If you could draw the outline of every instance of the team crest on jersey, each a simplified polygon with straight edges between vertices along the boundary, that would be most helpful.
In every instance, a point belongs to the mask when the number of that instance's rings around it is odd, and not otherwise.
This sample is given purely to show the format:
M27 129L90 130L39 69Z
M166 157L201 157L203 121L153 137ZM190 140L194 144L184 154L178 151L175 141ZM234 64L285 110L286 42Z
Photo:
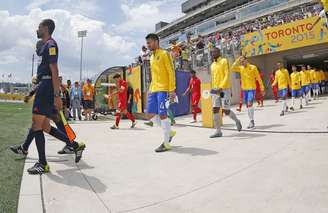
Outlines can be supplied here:
M51 47L50 49L49 47L49 55L51 56L55 56L56 54L56 48L55 47Z

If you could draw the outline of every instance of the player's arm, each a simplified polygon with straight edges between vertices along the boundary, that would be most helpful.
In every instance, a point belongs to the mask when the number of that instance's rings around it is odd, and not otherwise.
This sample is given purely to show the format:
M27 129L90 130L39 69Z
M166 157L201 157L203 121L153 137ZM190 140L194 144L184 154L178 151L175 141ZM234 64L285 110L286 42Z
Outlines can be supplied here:
M183 94L184 97L191 89L191 81L190 81L188 86L186 90Z
M288 86L291 87L291 80L288 70L285 70L288 72L286 74Z
M226 59L223 65L224 75L224 77L220 85L219 86L220 89L222 89L224 85L226 85L228 82L230 73L229 72L229 67L228 62Z
M51 72L52 78L52 82L54 90L54 94L55 94L58 96L55 96L55 106L56 106L58 110L62 109L62 102L59 96L58 95L60 93L60 88L59 73L57 63L52 63L49 65Z
M176 88L176 79L174 67L172 59L168 52L166 52L164 59L164 64L167 71L168 75L169 92L172 93L171 95L175 94Z
M231 68L232 73L233 72L240 72L240 59L242 57L240 57L239 58L238 57L232 65Z

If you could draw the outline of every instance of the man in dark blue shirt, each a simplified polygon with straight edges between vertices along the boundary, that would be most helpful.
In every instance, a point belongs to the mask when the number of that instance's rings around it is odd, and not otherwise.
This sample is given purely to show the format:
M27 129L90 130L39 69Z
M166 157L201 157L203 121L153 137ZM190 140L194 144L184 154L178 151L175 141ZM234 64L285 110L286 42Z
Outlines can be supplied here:
M54 114L57 114L62 108L62 102L60 94L60 86L57 63L58 59L58 49L56 41L51 36L55 28L55 24L53 20L49 19L46 19L41 22L37 31L38 38L42 39L44 44L38 52L38 55L42 57L42 61L38 67L37 74L38 87L37 88L33 105L32 114L32 126L27 137L31 139L35 138L37 148L39 157L39 161L34 166L27 171L31 174L40 174L49 172L49 167L46 160L45 151L45 143L44 132L48 133L58 139L73 146L76 157L75 160L77 162L81 159L83 150L85 149L85 145L82 143L78 143L74 141L71 142L63 132L55 128L50 125L50 120ZM26 155L27 151L23 145L19 145L15 149L11 147L11 150L18 154Z

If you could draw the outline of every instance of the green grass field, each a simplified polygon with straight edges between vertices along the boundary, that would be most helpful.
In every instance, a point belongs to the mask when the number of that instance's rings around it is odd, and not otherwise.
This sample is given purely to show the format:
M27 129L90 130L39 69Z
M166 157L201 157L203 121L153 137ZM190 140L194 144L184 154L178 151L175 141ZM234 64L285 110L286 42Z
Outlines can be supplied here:
M13 154L8 148L11 145L15 144L22 143L25 137L27 132L27 128L31 125L31 106L26 104L6 103L0 103L0 172L0 212L9 213L13 213L17 211L18 198L19 194L20 186L24 163L24 159L21 159Z

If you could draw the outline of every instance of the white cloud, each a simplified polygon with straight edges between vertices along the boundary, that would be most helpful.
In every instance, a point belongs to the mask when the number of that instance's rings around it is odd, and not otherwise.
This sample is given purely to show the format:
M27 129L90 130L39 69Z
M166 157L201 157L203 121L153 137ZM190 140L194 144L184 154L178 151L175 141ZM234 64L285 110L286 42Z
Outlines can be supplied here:
M157 0L147 1L121 0L122 4L121 5L121 9L125 15L126 21L116 27L117 32L136 32L134 31L144 32L155 31L155 24L161 21L171 21L177 18L180 14L180 6L181 0L167 0L155 1Z
M30 69L31 57L35 49L35 44L37 40L35 31L40 21L45 18L51 18L55 20L56 26L54 36L59 46L59 61L60 71L65 75L77 79L79 72L80 46L80 41L77 37L77 31L87 29L88 33L85 43L84 55L85 61L85 68L90 73L96 73L110 66L126 64L129 63L124 56L128 55L131 50L137 48L135 43L120 36L106 31L106 27L105 23L100 21L73 14L69 11L57 9L44 11L40 9L33 9L26 15L11 15L6 11L0 11L0 32L7 32L0 34L0 64L15 64L11 67L5 67L11 70L15 66L16 72L20 79L25 79L27 75L25 71L27 67ZM22 68L17 70L17 66Z
M26 9L29 10L33 9L38 8L48 3L50 1L48 0L33 0L27 5Z

